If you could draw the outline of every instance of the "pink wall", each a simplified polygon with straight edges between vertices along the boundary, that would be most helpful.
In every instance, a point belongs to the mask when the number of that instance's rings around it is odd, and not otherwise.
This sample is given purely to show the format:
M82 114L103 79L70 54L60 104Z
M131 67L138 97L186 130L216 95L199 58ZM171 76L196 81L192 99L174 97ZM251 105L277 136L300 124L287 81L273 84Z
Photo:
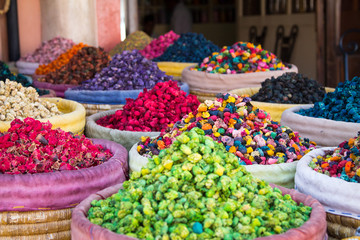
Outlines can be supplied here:
M113 47L121 41L120 34L120 0L97 0L96 3L97 30L98 41L98 45L103 48L107 51L111 50Z
M19 31L20 51L20 55L23 56L27 54L32 52L41 45L42 40L41 39L41 19L40 4L40 0L17 0L18 13Z
M6 19L6 15L0 15L0 60L3 61L8 61L8 47L7 30Z
M96 3L96 16L90 17L92 19L96 19L95 35L94 38L99 46L103 47L107 51L111 50L113 47L121 41L120 34L120 1L124 0L88 0L95 3L92 8L94 8ZM41 15L41 0L17 0L18 8L19 33L20 47L20 51L21 57L32 52L41 45L42 40L42 30ZM51 0L42 0L44 5L44 3L57 5ZM56 31L61 33L61 28L64 24L60 25L62 26L52 25L52 27L59 27ZM4 52L0 47L0 53ZM63 10L59 7L58 11ZM45 25L50 23L44 23Z

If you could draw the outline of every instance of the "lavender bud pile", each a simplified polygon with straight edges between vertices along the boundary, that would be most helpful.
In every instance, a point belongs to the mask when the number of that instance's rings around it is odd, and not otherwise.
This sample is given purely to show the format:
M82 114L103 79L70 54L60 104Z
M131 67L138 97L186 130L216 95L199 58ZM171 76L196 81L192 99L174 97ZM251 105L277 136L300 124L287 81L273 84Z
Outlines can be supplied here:
M97 73L94 78L85 81L81 84L82 85L74 89L81 90L130 90L147 88L149 89L154 87L158 82L162 82L172 80L172 77L167 75L158 68L157 64L143 57L138 50L133 50L131 51L124 51L120 54L114 55L110 63L107 67L103 68L101 72Z

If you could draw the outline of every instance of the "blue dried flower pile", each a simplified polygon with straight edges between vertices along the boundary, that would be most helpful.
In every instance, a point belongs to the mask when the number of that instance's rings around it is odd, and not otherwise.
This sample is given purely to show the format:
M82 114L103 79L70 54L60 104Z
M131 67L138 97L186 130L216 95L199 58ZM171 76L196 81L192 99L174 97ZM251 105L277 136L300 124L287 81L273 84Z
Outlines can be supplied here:
M360 123L360 77L355 77L350 81L340 82L336 88L334 92L327 93L322 101L315 103L313 108L307 109L302 109L297 113L301 115L318 118L322 118L339 121L351 122Z
M218 52L220 49L217 45L206 39L202 34L192 33L185 33L181 34L179 39L175 41L173 45L169 46L163 54L159 57L153 59L153 61L160 61L181 62L190 62L199 63L203 61L203 59L209 56L214 52Z

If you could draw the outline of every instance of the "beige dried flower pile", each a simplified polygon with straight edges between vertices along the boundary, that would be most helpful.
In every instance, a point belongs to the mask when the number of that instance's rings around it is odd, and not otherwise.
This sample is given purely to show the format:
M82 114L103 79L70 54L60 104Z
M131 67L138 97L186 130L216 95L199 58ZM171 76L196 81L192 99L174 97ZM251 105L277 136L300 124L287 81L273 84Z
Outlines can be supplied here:
M39 96L35 89L31 87L23 87L21 84L7 79L6 82L0 81L0 121L11 121L15 119L15 118L22 119L29 117L36 119L49 118L58 115L62 114L54 103L50 103L49 101L39 98Z

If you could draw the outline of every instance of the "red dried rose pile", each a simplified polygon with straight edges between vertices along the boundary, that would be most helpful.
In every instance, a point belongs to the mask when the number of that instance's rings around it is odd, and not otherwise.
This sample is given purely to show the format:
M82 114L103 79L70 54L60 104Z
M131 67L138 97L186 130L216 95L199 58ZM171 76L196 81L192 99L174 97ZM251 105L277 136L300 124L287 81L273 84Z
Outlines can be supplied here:
M115 114L103 117L96 121L99 125L109 128L130 131L145 131L145 132L165 130L169 124L180 120L185 115L191 112L196 112L197 108L200 103L196 96L190 94L186 97L186 92L182 91L178 86L176 81L168 81L166 82L158 82L149 92L146 88L138 95L137 99L126 99L126 104L122 110L118 110Z
M11 126L7 132L0 133L0 173L9 174L15 174L38 173L68 170L75 170L99 165L105 162L112 157L112 153L100 145L93 144L92 141L84 136L75 136L70 132L66 132L60 129L51 130L52 125L50 122L44 123L32 118L27 118L23 121L16 119L11 122Z

